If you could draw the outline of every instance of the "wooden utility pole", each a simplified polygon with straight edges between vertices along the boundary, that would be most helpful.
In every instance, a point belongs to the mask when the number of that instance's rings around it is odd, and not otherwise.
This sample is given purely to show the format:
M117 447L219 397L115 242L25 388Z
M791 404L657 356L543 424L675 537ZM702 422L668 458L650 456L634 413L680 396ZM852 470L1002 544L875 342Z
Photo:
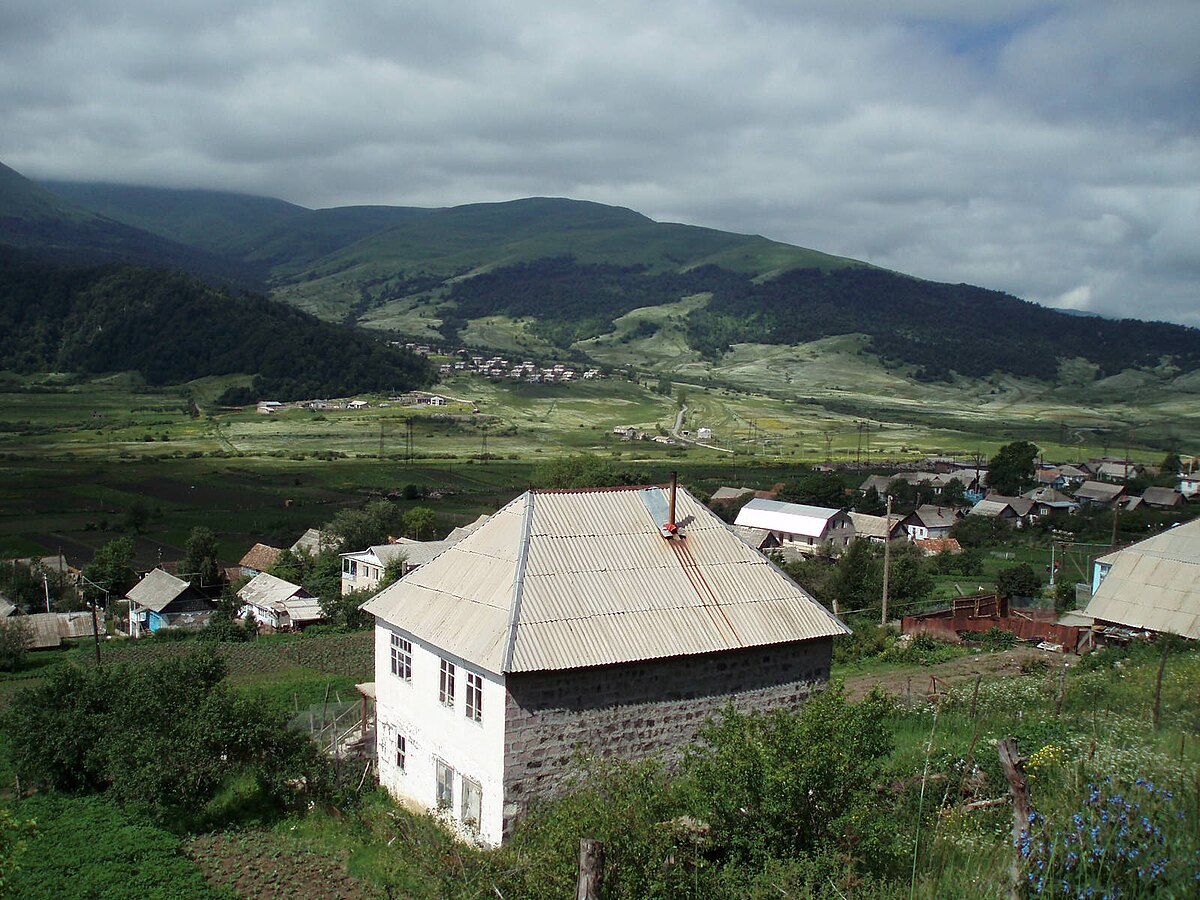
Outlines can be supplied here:
M604 848L602 842L584 837L580 842L576 900L601 900L604 862Z
M95 642L95 659L97 670L101 665L101 657L100 640L98 627L96 606L98 601L94 598L91 604L90 604L94 638Z
M1162 683L1171 640L1171 634L1162 634L1163 647L1156 678L1152 720L1155 731L1159 729L1160 723Z
M886 625L888 621L890 567L890 548L891 542L890 538L893 497L889 494L887 498L885 539L882 599L881 624Z

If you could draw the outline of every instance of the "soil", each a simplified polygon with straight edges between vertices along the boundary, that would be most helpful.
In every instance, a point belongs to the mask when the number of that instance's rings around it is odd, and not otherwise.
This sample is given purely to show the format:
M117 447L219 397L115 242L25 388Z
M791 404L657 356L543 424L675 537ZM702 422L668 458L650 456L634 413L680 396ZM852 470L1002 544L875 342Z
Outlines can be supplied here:
M282 842L269 833L245 832L199 836L187 844L187 852L200 866L210 884L232 890L240 897L297 900L316 898L331 900L364 900L377 897L378 892L347 874L341 863L334 859Z
M973 681L980 674L990 677L1021 675L1021 664L1037 659L1052 664L1061 660L1062 654L1025 647L1017 647L1004 651L979 653L928 666L917 665L880 672L853 676L845 680L846 695L852 699L860 699L876 686L893 695L904 697L926 697L930 695L935 678L938 692L956 684Z

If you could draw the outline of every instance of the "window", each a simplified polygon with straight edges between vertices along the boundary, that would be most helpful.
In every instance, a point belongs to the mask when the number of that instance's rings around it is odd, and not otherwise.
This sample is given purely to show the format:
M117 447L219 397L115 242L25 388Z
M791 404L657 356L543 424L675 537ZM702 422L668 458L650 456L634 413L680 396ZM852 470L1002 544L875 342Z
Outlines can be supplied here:
M481 675L473 673L467 673L466 679L465 716L475 722L481 722L482 716L482 700L483 680Z
M395 634L391 634L391 668L392 674L405 681L411 681L412 673L411 669L412 657L412 649L411 642Z
M357 576L357 561L349 559L343 559L343 573L352 576Z
M453 808L453 790L454 770L440 759L435 762L436 778L436 800L439 808Z
M480 828L482 792L480 784L463 775L462 780L461 815L461 821L471 830L477 833Z
M407 744L406 737L402 735L398 735L396 741L396 758L397 766L401 771L405 771L406 767Z
M442 658L440 666L439 695L439 701L444 705L453 707L455 700L455 665Z

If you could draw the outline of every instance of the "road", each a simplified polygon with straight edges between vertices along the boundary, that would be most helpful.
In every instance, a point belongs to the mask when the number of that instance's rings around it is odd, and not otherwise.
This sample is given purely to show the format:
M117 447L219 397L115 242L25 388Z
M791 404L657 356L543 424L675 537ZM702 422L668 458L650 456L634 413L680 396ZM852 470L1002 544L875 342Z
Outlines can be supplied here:
M684 417L689 407L685 404L681 406L676 418L675 423L670 432L671 436L677 441L690 444L725 453L733 454L735 451L709 444L701 442L682 435L681 430Z

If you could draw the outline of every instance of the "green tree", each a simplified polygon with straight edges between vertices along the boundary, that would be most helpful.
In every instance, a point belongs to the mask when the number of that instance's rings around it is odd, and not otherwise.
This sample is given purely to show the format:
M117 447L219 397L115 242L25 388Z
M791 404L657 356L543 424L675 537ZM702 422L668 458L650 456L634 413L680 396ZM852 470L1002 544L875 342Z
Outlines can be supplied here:
M610 460L591 454L579 454L574 456L561 457L542 463L535 468L532 477L532 482L539 487L550 489L562 489L644 484L647 480L645 475L620 466Z
M303 585L315 567L315 560L307 550L296 551L285 549L280 552L269 572L276 577L297 585Z
M1036 469L1034 464L1039 452L1037 445L1027 441L1016 441L1002 446L989 461L987 478L989 489L1005 496L1016 496L1034 486Z
M14 671L20 667L26 656L32 635L28 626L22 617L14 616L0 619L0 671Z
M940 501L942 505L956 508L964 506L968 503L965 496L965 487L962 481L956 478L953 478L943 486Z
M148 523L150 516L150 511L144 502L140 500L135 500L126 511L124 515L124 523L126 528L136 534L141 534Z
M325 530L338 538L338 552L353 552L363 550L370 546L385 542L389 534L394 534L402 529L403 519L400 510L390 502L382 499L371 501L361 509L343 510L336 514Z
M107 591L110 600L122 597L136 582L137 576L133 566L135 548L132 538L124 537L110 541L97 550L91 561L83 567L82 574L90 582ZM84 582L85 593L95 590Z
M808 700L799 712L777 711L745 715L728 708L719 721L701 728L697 743L684 762L683 773L695 815L712 826L711 842L724 855L743 864L756 865L770 858L785 858L812 851L844 834L852 816L870 816L875 803L871 789L893 744L887 718L891 705L880 693L872 693L860 703L849 703L840 689L832 688Z
M975 515L968 515L956 521L948 533L965 548L979 548L1004 542L1012 536L1012 527L997 517L990 517Z
M280 806L320 793L328 784L327 765L308 736L287 730L283 715L264 700L236 690L225 683L226 666L214 652L98 669L62 666L40 684L17 693L3 717L12 762L18 774L33 786L71 792L106 792L121 803L144 810L158 820L192 825L217 794L233 785L263 807Z
M405 513L403 519L403 525L405 533L418 540L431 535L436 522L436 517L433 511L426 507L414 507Z
M193 528L185 544L185 555L180 564L180 570L189 577L195 587L211 587L223 583L223 572L219 559L219 547L216 535L211 529L205 526L198 526Z
M999 570L996 577L997 592L1002 598L1021 597L1039 597L1042 590L1042 579L1030 564L1025 562Z
M818 471L802 464L780 492L780 499L790 502L833 508L840 508L845 505L845 486L840 478L833 473Z
M877 545L865 539L854 539L838 561L836 571L830 581L829 588L832 599L836 599L844 609L860 610L880 605L881 596L876 590L876 570L879 551Z
M358 630L372 626L375 618L360 609L361 605L378 593L378 589L362 589L342 594L339 590L336 594L320 595L320 605L328 625L340 630Z
M857 512L870 515L883 515L886 511L886 504L883 498L879 494L877 490L872 484L864 493L855 506Z

